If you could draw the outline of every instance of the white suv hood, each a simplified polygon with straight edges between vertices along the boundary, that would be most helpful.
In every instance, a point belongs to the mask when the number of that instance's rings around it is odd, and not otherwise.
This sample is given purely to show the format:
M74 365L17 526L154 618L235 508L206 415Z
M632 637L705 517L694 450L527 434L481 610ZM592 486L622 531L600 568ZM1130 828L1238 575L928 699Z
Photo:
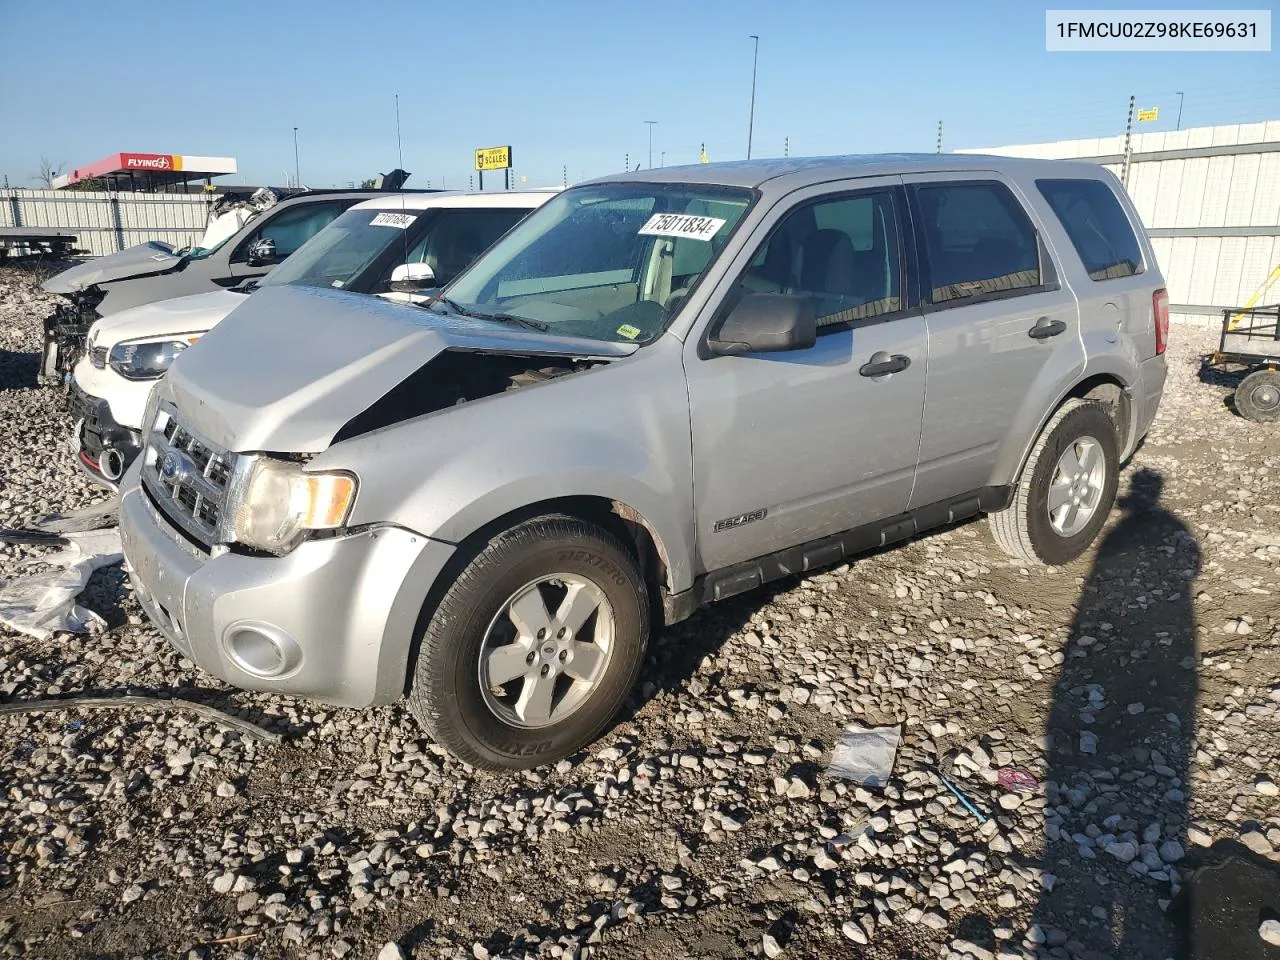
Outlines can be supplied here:
M198 333L211 329L229 313L248 299L246 294L222 290L154 302L126 309L98 320L92 326L89 336L90 346L109 348L123 341L143 339L159 339L172 335Z

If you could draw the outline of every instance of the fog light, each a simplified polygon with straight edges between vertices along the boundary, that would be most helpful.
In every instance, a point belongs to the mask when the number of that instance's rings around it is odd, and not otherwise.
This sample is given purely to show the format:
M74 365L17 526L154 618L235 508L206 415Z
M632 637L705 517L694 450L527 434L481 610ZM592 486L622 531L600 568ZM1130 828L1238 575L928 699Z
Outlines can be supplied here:
M302 665L302 650L294 639L278 627L262 623L242 621L229 626L223 636L224 649L236 666L245 672L264 679L280 679L294 672Z

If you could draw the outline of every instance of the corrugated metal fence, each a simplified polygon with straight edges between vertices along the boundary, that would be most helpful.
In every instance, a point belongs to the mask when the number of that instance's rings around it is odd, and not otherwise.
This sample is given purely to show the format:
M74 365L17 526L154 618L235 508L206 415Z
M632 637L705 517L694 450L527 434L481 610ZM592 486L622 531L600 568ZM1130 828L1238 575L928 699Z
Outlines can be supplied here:
M204 233L212 199L204 195L164 194L130 192L76 191L10 188L0 190L0 227L63 227L79 236L76 247L97 255L105 255L148 240L159 240L179 247L195 243Z

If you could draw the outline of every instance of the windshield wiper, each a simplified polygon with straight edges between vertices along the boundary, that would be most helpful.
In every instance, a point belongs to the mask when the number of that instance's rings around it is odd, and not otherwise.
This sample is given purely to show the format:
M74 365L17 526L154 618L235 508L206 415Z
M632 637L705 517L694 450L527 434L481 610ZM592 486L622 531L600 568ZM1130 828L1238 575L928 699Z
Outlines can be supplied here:
M549 324L521 316L504 313L484 313L477 311L464 311L465 315L485 320L489 320L501 323L505 323L525 328L544 332L550 329Z
M525 328L544 332L550 329L548 324L528 318L505 313L487 313L472 309L466 309L442 294L437 294L425 305L428 309L437 303L442 304L456 314L467 317L509 324Z

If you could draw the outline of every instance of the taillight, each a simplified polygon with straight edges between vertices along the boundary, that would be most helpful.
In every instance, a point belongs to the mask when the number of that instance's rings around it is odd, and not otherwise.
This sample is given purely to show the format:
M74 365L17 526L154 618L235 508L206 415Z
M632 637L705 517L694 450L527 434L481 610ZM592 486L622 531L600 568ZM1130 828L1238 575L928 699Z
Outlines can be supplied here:
M1169 297L1166 289L1159 289L1153 293L1153 311L1156 355L1160 355L1165 352L1169 333Z

